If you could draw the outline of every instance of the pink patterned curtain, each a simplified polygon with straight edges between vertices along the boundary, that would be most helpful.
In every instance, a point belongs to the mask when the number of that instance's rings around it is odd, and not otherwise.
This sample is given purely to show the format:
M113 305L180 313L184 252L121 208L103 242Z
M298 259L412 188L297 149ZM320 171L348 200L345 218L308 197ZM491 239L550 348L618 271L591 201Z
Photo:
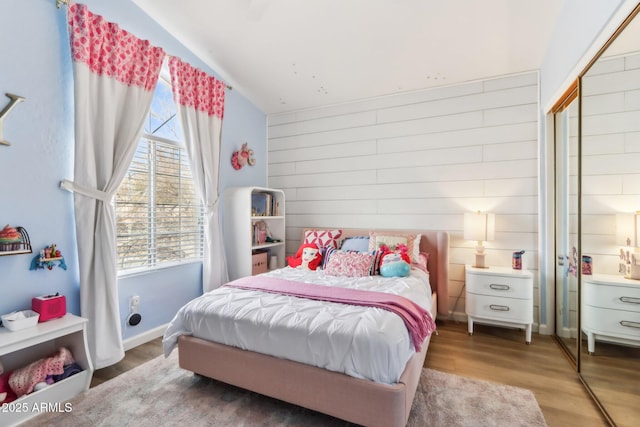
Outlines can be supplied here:
M120 29L118 25L105 21L103 17L92 14L84 4L72 4L69 10L68 21L70 30L72 58L74 62L84 63L93 73L114 79L128 86L137 86L152 92L155 88L165 54L161 48L152 46L147 40L141 40L124 30Z
M122 343L117 282L115 212L112 200L126 172L137 147L150 106L164 56L164 51L108 22L98 15L92 14L84 4L70 4L68 14L68 24L74 76L75 106L75 151L74 182L64 180L61 184L63 188L73 191L79 262L81 315L89 319L87 331L90 352L96 369L118 362L124 355Z
M215 288L228 281L228 276L221 229L219 206L219 184L220 152L222 121L224 113L225 84L175 57L170 57L169 64L174 98L185 135L186 147L189 157L191 169L199 196L205 207L205 215L204 230L205 238L203 264L203 291L206 292Z

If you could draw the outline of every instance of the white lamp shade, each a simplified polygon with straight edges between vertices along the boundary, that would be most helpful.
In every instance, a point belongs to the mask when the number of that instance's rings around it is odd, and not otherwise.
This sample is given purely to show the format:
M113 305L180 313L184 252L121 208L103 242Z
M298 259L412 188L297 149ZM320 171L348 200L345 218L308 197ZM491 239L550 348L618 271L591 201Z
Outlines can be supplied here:
M489 241L495 239L495 214L489 213L473 212L475 213L464 213L464 239L478 241Z
M639 239L638 233L639 229L638 224L640 217L638 214L628 213L620 213L616 215L616 245L624 246L638 247Z

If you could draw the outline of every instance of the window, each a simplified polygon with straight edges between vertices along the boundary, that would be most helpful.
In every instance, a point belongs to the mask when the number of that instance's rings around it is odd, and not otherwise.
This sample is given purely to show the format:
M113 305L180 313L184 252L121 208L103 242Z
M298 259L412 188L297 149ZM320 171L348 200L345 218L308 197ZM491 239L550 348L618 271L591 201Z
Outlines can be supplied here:
M203 208L197 196L184 145L184 139L173 101L169 81L166 77L166 63L155 91L147 122L136 152L123 181L117 192L115 202L117 229L118 270L146 269L183 261L202 259L203 249Z

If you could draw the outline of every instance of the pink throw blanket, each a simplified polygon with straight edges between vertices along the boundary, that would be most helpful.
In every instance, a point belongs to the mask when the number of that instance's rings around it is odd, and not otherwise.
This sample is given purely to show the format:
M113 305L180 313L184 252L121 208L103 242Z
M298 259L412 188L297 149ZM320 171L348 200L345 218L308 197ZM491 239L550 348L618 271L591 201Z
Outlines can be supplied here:
M320 285L262 276L248 276L226 284L224 286L282 294L296 297L361 306L377 307L394 313L401 317L404 322L411 337L415 350L419 352L423 342L436 328L435 323L428 312L412 301L402 296L380 292Z

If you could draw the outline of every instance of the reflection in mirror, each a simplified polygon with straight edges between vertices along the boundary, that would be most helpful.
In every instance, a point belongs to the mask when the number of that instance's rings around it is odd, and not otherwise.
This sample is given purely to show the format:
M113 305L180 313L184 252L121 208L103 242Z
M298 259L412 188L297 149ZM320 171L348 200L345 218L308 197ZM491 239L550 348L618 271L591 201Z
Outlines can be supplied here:
M582 336L580 360L580 374L614 423L619 426L637 425L640 414L638 399L640 392L640 280L624 278L626 259L621 259L621 253L630 252L629 262L640 261L640 254L632 255L637 249L634 236L627 241L627 235L636 235L624 231L621 226L624 216L633 218L633 213L640 209L640 32L640 17L635 17L581 79L581 134L582 253L591 256L593 261L593 274L581 276L581 322Z
M579 104L577 96L564 108L554 115L556 157L555 185L556 203L556 234L555 238L556 266L556 321L556 336L573 361L577 361L578 343L577 300L578 264L577 255L578 241L577 227L578 211L578 132Z

